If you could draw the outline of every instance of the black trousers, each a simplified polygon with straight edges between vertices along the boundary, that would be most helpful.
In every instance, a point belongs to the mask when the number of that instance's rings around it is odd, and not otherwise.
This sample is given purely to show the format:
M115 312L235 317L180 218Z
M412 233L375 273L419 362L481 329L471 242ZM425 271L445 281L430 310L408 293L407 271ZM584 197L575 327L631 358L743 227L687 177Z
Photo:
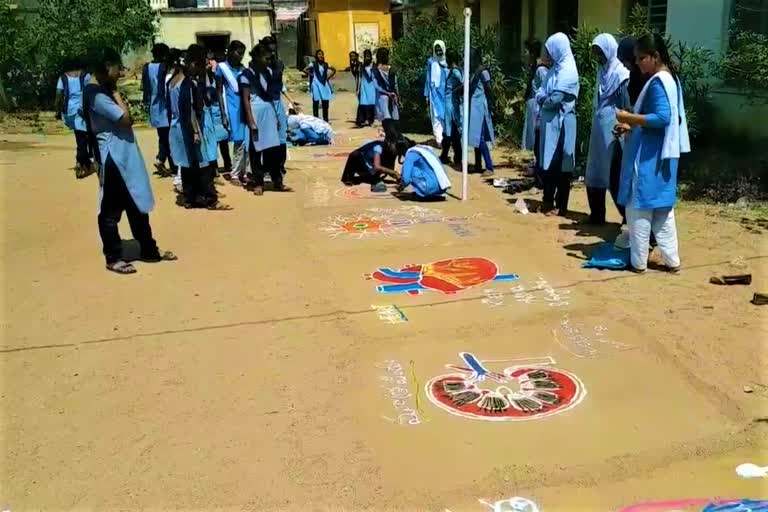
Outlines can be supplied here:
M359 105L357 110L356 123L357 126L360 127L366 124L371 125L373 124L375 117L375 105Z
M225 170L225 172L231 172L232 166L231 155L230 157L229 140L219 141L219 150L221 154L223 162L223 167Z
M210 165L201 168L198 163L194 162L191 167L181 167L181 177L185 203L192 207L207 207L215 205L218 199L214 183L215 173L214 167Z
M572 172L562 172L562 167L565 130L561 130L560 137L556 151L550 164L549 169L545 171L543 201L547 205L554 204L559 211L559 215L564 216L567 214L571 187L572 183Z
M609 184L609 188L611 196L616 207L622 218L622 224L626 224L625 207L617 203L621 171L621 165L623 154L620 144L616 143L614 146L614 150L611 161ZM606 219L606 188L588 187L587 193L590 210L590 221L594 223L604 223Z
M385 139L388 141L397 141L400 137L400 133L399 120L389 119L384 119L382 122L382 127L385 133Z
M354 150L349 154L341 179L344 184L357 184L362 183L375 184L383 181L383 176L378 173L370 173L367 166L362 152L358 150Z
M170 127L163 127L161 128L157 128L158 140L158 148L157 161L164 164L167 159L170 170L175 170L175 165L172 159L170 150L169 135Z
M274 189L282 188L283 184L283 175L281 167L281 157L282 151L281 146L276 146L257 152L252 144L249 144L249 155L252 177L255 186L264 187L264 177L266 173L269 173Z
M156 259L160 257L157 245L153 237L148 214L139 211L114 161L108 156L103 172L103 194L98 217L98 226L103 246L103 252L107 264L112 264L122 259L122 243L118 227L123 211L126 212L133 237L140 245L142 259Z
M454 163L458 165L462 162L462 157L461 136L459 132L459 128L454 120L450 122L452 123L451 130L451 137L444 137L442 143L442 148L441 159L448 159L449 151L452 147L454 154Z
M76 162L82 166L90 167L91 163L91 153L88 132L75 130L76 146Z
M313 113L314 117L319 117L319 111L321 103L322 107L323 119L324 121L328 122L329 118L329 113L328 115L329 107L329 100L323 100L321 101L313 101Z

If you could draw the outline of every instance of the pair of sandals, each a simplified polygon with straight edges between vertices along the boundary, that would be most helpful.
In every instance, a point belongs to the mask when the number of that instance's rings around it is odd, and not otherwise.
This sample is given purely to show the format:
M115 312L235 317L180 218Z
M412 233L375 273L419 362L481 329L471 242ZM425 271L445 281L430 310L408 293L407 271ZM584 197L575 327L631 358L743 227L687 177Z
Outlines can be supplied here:
M117 261L106 265L107 270L118 274L125 275L133 274L137 273L137 270L132 263L122 260ZM163 261L175 261L179 259L175 254L169 251L164 251L155 258L142 258L141 261L148 263L157 263Z
M282 184L278 186L273 185L273 192L293 192L293 189ZM263 186L255 186L253 189L253 194L256 196L263 196L265 191Z

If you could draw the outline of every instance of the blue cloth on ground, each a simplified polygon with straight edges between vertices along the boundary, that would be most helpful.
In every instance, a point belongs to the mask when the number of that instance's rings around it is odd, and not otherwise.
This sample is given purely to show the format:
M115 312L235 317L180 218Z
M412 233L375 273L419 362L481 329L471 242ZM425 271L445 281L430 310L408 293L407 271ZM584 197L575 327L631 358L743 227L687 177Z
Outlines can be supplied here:
M611 270L623 270L629 268L630 264L630 249L617 249L612 242L604 242L593 252L589 260L585 262L580 266L583 268L589 268Z

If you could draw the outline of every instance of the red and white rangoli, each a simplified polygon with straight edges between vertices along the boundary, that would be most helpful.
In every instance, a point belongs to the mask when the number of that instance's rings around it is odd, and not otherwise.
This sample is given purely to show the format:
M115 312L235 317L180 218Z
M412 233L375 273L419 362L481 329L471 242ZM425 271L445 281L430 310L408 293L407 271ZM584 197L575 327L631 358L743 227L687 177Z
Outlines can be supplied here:
M500 373L488 371L482 362L470 353L463 352L458 355L468 367L450 365L446 366L459 372L437 376L426 383L426 394L434 405L452 414L466 418L490 421L523 421L543 418L569 410L581 402L586 395L586 388L576 376L563 370L544 366L519 366L507 367Z

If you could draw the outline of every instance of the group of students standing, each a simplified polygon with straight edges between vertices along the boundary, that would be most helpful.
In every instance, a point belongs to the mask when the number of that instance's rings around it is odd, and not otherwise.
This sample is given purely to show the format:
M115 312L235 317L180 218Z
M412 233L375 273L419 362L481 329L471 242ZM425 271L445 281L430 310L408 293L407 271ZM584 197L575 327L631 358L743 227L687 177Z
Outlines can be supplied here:
M171 49L161 43L153 47L153 62L146 65L143 74L144 102L150 113L150 124L157 129L159 147L155 166L161 174L175 174L177 188L181 189L186 207L227 208L219 204L214 182L218 167L218 151L222 154L223 165L222 177L233 184L249 187L257 197L264 194L264 175L269 173L274 191L290 190L283 184L287 154L287 114L281 97L286 94L283 82L284 64L277 58L275 38L267 36L249 52L251 59L248 67L241 65L247 48L239 41L231 41L225 61L216 63L202 46L194 44L184 51ZM229 143L233 145L230 157Z
M627 229L616 240L617 247L630 249L631 270L638 272L646 271L651 238L655 237L665 264L670 271L677 272L680 266L674 208L677 196L677 168L680 155L690 151L681 84L676 74L664 39L657 34L649 34L638 39L624 38L620 43L610 34L603 33L592 41L592 54L600 64L593 104L592 128L585 177L590 213L588 224L604 224L606 216L606 191L609 191ZM539 42L529 43L530 79L526 93L526 118L522 146L535 152L533 173L543 184L543 212L566 216L575 165L576 135L576 104L579 94L579 76L568 37L558 32L548 38L543 48Z

